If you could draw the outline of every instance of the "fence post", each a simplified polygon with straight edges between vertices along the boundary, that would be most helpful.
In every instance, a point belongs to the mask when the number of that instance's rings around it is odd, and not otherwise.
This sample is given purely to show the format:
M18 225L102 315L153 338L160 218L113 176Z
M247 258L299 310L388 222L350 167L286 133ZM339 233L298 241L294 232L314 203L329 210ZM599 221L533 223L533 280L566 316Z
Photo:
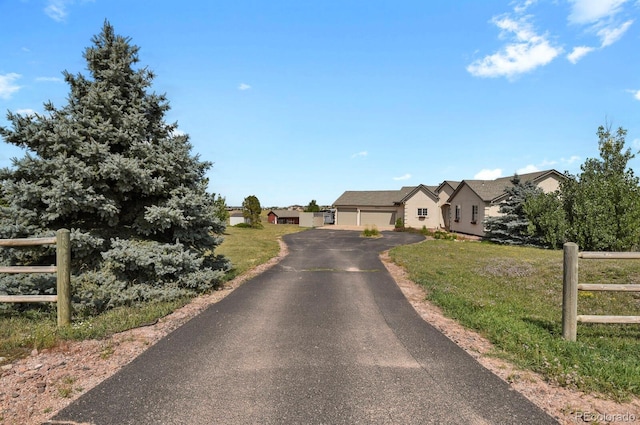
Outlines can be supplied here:
M572 242L568 242L563 245L563 295L562 318L562 335L564 339L571 341L576 341L577 333L577 324L578 272L578 245Z
M59 327L68 326L71 322L71 305L70 282L71 255L70 240L70 231L66 229L61 229L56 232L56 251L57 273L57 319Z

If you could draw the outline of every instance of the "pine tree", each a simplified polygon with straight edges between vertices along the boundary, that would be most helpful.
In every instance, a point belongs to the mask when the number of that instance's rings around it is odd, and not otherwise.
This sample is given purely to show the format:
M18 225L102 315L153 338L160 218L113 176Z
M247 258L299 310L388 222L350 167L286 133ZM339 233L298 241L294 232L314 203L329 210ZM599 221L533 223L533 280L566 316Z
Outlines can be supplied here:
M169 106L166 96L148 92L155 74L145 67L137 67L139 48L128 38L115 34L113 27L106 21L100 34L92 38L92 45L83 52L89 75L63 73L70 90L67 105L57 109L51 102L44 103L44 114L24 115L8 112L11 128L0 128L0 135L7 142L26 149L26 156L14 161L13 167L0 170L0 180L8 206L0 209L0 238L10 238L50 235L58 228L72 229L73 282L76 301L89 310L98 310L120 304L153 299L169 299L215 287L228 267L227 261L213 254L226 225L215 217L215 200L207 191L205 173L211 165L192 155L188 136L177 131L177 125L164 122ZM52 252L5 250L0 253L5 264L32 264L45 261ZM42 285L25 275L0 280L0 292L38 293Z
M485 237L493 242L497 243L515 245L537 245L539 242L536 237L532 236L529 231L529 224L524 206L526 199L543 191L530 181L522 182L518 175L514 175L513 179L511 179L512 186L505 189L507 197L500 205L499 211L501 215L489 218L484 222L485 230Z

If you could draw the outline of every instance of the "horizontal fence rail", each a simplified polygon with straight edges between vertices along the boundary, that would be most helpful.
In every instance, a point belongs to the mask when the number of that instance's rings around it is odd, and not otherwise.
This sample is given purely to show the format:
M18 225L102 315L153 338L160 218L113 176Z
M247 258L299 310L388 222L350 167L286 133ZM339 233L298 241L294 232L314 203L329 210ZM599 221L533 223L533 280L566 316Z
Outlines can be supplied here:
M640 252L578 252L578 244L568 242L563 245L563 301L562 324L562 337L570 341L576 341L577 335L577 323L632 324L640 324L640 316L585 315L577 315L577 309L578 291L597 291L640 292L640 284L604 284L578 283L578 259L640 259Z
M70 231L66 229L61 229L56 232L56 237L42 238L0 239L0 247L21 247L45 245L56 245L56 266L18 266L0 267L0 273L9 273L13 274L22 273L56 273L57 281L56 285L57 295L0 295L0 302L17 303L48 302L57 302L57 322L60 327L69 325L71 321L70 271L71 256L70 253Z

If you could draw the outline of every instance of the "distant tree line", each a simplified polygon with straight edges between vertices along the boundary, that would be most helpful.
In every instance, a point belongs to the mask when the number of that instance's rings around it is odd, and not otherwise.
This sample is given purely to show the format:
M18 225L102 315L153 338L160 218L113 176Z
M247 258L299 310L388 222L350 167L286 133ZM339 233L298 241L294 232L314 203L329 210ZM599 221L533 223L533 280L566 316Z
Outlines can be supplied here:
M576 242L581 250L598 251L624 251L637 250L640 246L640 191L639 180L629 166L629 161L635 156L629 148L625 148L626 129L620 128L614 133L601 125L597 130L600 158L589 158L581 166L581 172L576 175L568 174L556 192L545 193L530 182L522 182L516 175L512 181L513 187L507 189L507 199L500 207L501 216L485 220L486 238L497 243L542 246L558 249L566 241Z

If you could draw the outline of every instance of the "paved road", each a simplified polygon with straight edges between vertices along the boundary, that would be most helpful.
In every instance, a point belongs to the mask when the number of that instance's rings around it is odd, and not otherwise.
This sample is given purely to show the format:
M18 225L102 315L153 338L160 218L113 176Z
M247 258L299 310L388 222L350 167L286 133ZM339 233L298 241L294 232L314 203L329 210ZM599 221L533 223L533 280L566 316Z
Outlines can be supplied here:
M356 231L311 230L285 237L291 253L275 267L242 285L227 297L163 339L130 364L59 413L54 420L97 424L499 424L551 424L555 421L485 369L416 314L378 259L378 253L395 245L415 242L421 238L417 235L389 232L379 239L361 239Z

